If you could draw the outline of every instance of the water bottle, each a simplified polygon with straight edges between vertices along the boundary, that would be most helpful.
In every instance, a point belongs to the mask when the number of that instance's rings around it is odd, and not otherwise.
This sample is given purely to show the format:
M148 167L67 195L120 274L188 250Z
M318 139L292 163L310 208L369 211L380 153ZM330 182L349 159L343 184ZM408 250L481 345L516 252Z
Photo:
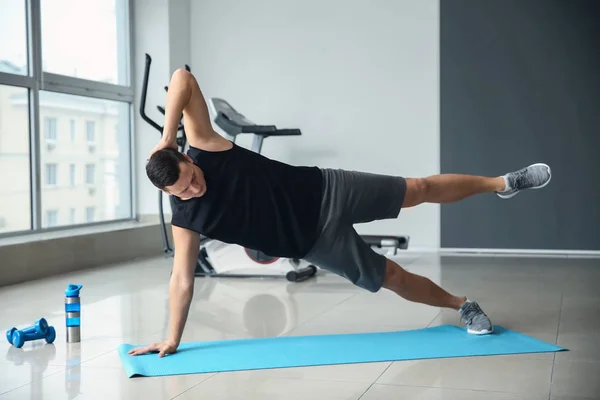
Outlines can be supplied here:
M80 342L81 338L80 331L80 321L81 309L79 293L82 287L82 285L69 284L65 292L65 307L66 329L66 339L67 343L75 343Z

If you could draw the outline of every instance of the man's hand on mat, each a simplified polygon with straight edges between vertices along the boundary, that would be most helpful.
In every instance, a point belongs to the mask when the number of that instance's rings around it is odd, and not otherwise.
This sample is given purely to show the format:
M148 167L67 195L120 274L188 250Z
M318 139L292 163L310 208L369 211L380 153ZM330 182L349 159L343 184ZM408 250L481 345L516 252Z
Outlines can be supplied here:
M159 352L158 356L162 358L163 357L168 354L176 353L177 346L174 342L166 341L164 342L154 343L148 346L132 349L127 353L134 356L146 354L150 353L154 353Z

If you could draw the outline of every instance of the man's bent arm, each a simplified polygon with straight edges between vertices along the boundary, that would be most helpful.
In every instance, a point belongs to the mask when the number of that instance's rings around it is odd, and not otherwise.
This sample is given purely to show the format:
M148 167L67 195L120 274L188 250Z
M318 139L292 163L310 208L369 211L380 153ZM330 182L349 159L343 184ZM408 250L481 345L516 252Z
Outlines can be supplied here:
M172 226L175 249L174 266L169 285L170 311L170 329L168 341L179 346L193 296L194 284L194 274L200 242L200 235L191 231L176 226Z
M162 140L167 143L173 145L176 143L177 131L182 114L184 118L184 123L188 140L192 146L199 146L208 141L213 140L219 135L213 130L206 102L195 78L190 72L184 69L178 69L172 75L167 92L165 110L165 121Z

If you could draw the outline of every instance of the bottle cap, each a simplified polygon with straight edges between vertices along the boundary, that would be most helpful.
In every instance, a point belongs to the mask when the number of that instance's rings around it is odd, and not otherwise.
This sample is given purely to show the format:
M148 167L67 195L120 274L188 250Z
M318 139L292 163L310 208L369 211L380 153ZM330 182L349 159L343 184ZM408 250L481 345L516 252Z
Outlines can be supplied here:
M81 289L83 285L79 284L68 284L68 286L66 290L65 291L65 295L68 297L74 297L79 296L79 292Z

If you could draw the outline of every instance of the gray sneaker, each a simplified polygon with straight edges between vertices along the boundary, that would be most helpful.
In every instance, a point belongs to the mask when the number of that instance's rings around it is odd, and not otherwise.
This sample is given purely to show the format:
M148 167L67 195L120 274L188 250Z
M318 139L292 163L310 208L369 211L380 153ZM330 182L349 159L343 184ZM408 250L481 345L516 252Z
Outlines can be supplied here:
M461 307L459 311L462 320L467 326L468 333L478 335L489 334L493 332L493 326L489 318L482 310L476 302L467 300Z
M519 193L519 191L527 189L538 189L547 185L551 179L551 169L547 164L537 163L517 171L508 173L504 177L507 184L506 190L502 192L496 192L498 196L504 199L507 199L512 197Z

